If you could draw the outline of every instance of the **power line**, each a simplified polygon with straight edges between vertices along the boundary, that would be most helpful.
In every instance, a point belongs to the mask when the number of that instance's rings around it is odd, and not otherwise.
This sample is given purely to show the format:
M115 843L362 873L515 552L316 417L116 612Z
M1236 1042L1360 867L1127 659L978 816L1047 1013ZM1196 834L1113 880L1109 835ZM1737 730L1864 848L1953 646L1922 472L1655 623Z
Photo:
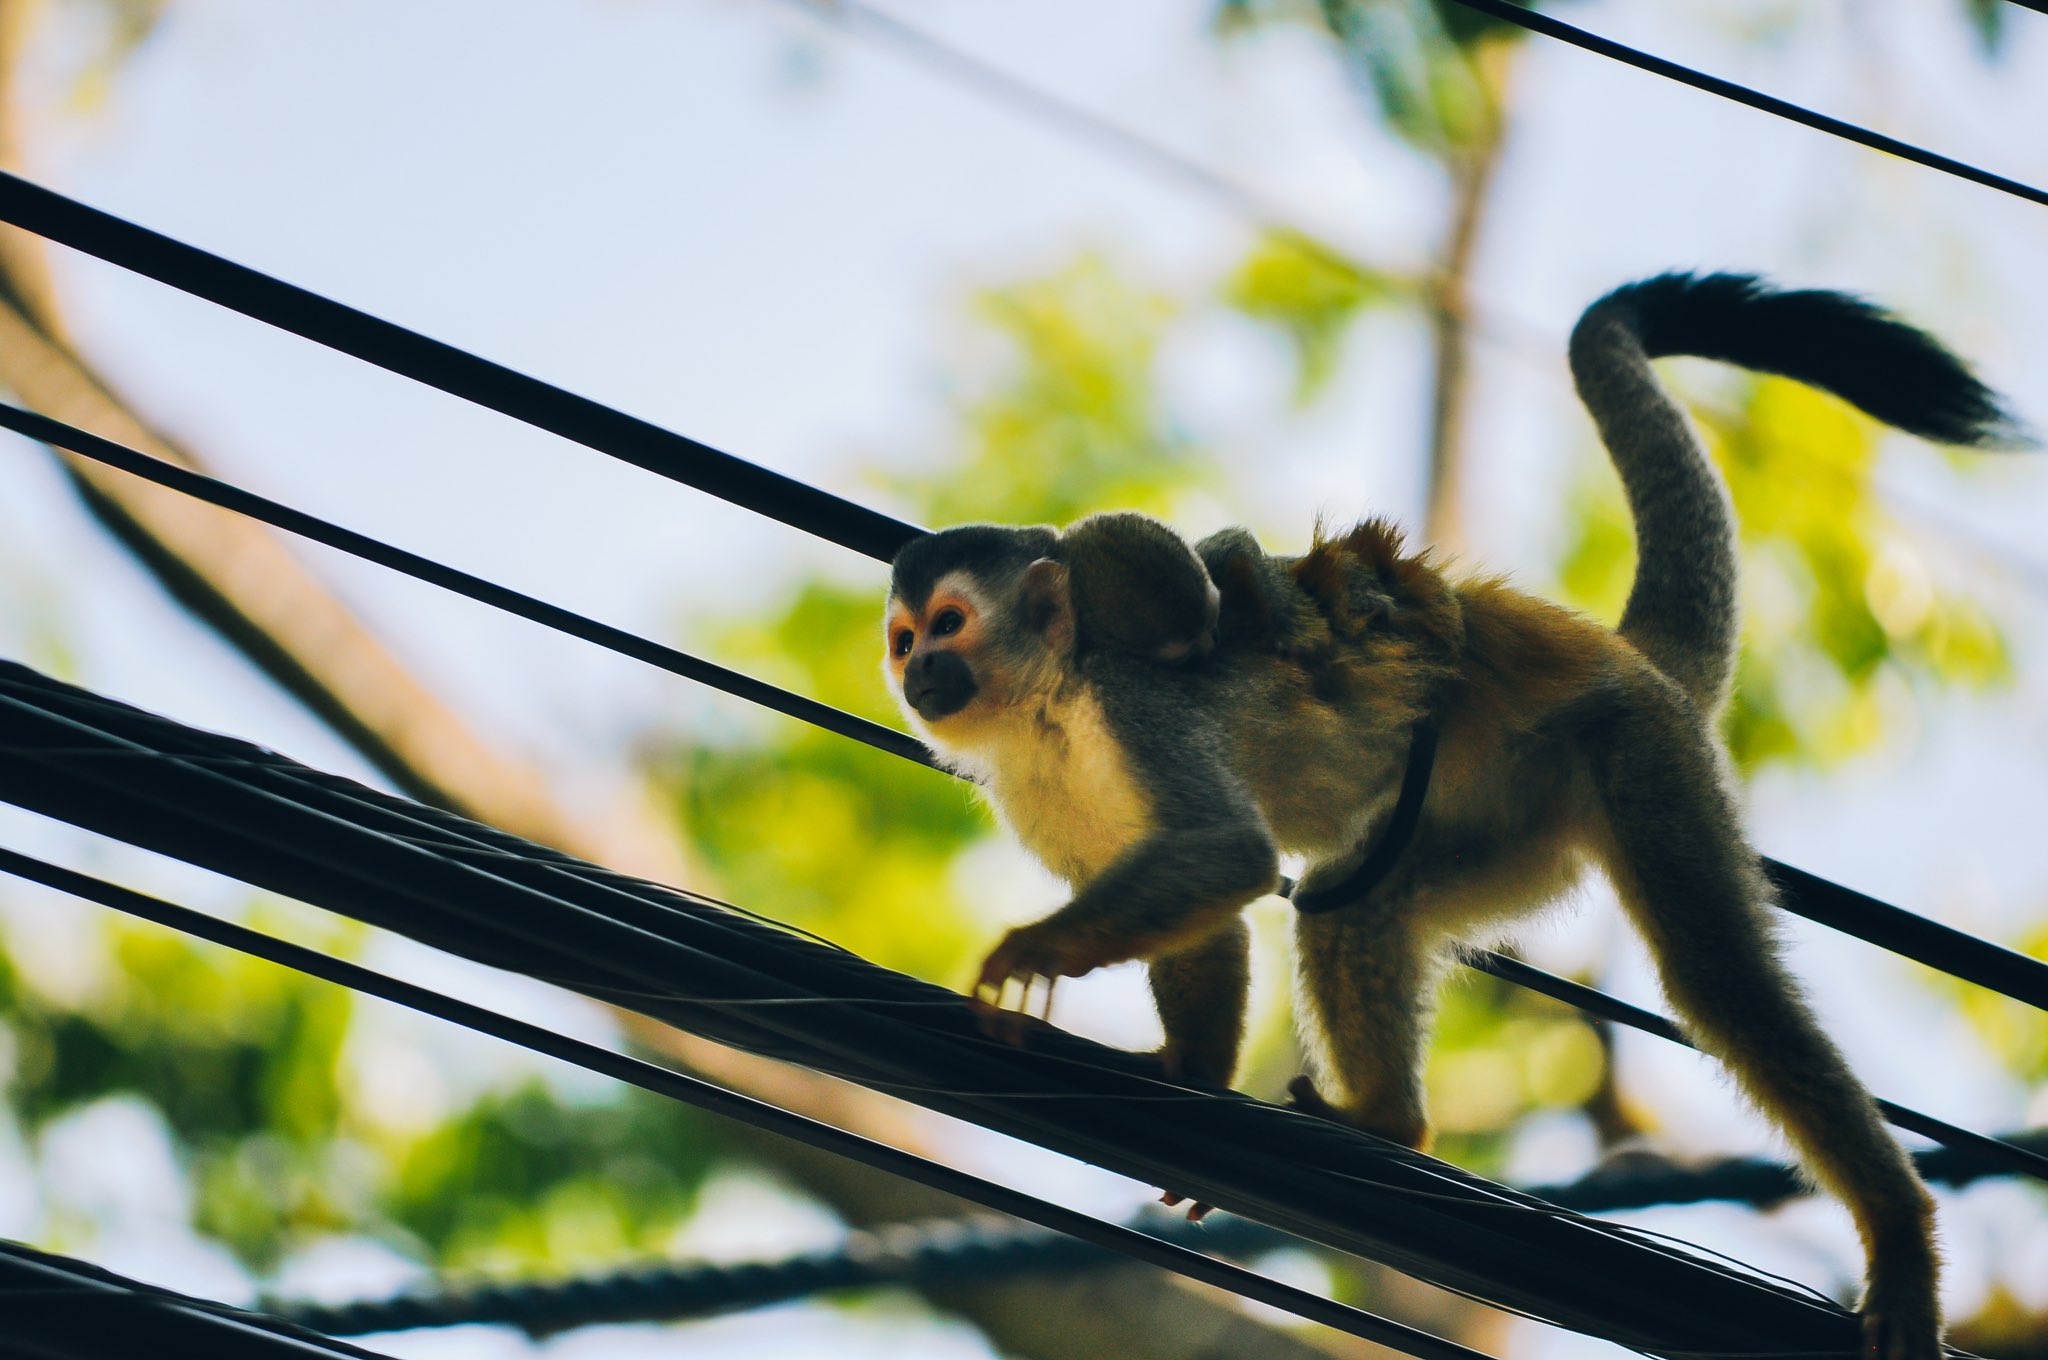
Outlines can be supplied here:
M0 172L0 220L404 376L886 562L918 528L574 393L93 208L8 173Z
M1870 148L2039 204L2048 205L2048 190L2041 189L1929 150L1639 50L1589 32L1507 0L1453 0L1457 4L1502 21L1581 48L1637 68Z
M919 763L930 763L929 753L913 737L657 642L345 528L218 479L185 469L48 417L0 401L1 427L365 560L854 740Z
M129 1279L102 1268L12 1242L0 1241L0 1306L6 1354L19 1360L123 1360L144 1355L175 1360L380 1360L380 1354L315 1334L302 1326Z
M1464 962L1477 970L1562 1001L1586 1013L1645 1032L1690 1049L1698 1048L1682 1028L1669 1018L1490 950L1467 950ZM2018 1173L2048 1182L2048 1155L1948 1123L1887 1099L1874 1099L1887 1122L1992 1162Z
M1414 1355L1483 1360L1476 1351L1208 1257L1186 1246L1080 1213L677 1072L521 1021L205 914L0 847L0 870L111 908L509 1042L705 1110L1004 1212L1053 1232L1193 1278ZM340 1325L300 1307L295 1321L319 1331L367 1332L380 1327Z
M1020 1050L984 1036L961 997L655 887L632 882L461 818L308 769L257 746L175 724L9 664L0 665L0 798L490 964L540 977L729 1044L819 1069L1224 1207L1336 1249L1370 1256L1435 1283L1647 1351L1732 1354L1851 1346L1856 1325L1839 1310L1620 1228L1583 1219L1393 1145L1241 1096L1160 1083L1147 1061L1044 1027Z

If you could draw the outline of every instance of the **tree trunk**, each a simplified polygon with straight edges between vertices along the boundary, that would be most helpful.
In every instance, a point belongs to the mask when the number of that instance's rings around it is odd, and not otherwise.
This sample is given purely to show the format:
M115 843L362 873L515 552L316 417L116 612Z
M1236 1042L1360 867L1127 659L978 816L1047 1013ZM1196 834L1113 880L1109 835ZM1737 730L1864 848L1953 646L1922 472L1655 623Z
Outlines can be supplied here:
M1427 541L1452 554L1468 548L1463 525L1471 364L1470 282L1495 179L1507 144L1506 88L1518 42L1489 40L1472 50L1469 67L1490 108L1472 139L1445 154L1451 185L1451 216L1433 273L1430 316L1433 368L1425 491L1425 528Z

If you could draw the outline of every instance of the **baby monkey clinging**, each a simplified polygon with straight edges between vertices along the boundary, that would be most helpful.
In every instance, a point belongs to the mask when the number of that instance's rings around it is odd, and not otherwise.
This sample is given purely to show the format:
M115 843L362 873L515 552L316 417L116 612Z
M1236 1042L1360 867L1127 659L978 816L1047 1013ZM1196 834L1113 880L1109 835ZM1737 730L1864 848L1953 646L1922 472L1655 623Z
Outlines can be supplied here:
M1989 447L2013 434L1996 398L1934 339L1837 292L1776 291L1749 277L1665 275L1616 290L1586 311L1569 344L1573 376L1625 485L1639 540L1638 576L1616 631L1487 578L1452 580L1382 521L1316 540L1300 557L1269 556L1241 529L1193 546L1142 515L1094 516L1066 530L970 525L915 540L895 560L887 622L888 672L916 729L949 764L975 779L1024 844L1073 889L1067 906L1004 937L983 967L976 994L996 1007L1028 1007L1034 988L1125 960L1146 959L1170 1073L1227 1084L1241 1039L1247 979L1246 904L1276 888L1282 851L1308 858L1300 892L1336 907L1297 921L1298 992L1315 1075L1294 1087L1300 1105L1415 1148L1428 1141L1421 1068L1435 980L1453 950L1559 898L1589 864L1605 872L1644 939L1691 1034L1782 1127L1818 1180L1850 1206L1866 1249L1865 1332L1884 1360L1933 1360L1940 1338L1930 1200L1870 1098L1809 1012L1770 938L1770 890L1744 837L1712 719L1727 698L1736 650L1736 544L1725 490L1648 360L1685 353L1785 375L1828 390L1898 428L1941 442ZM1392 820L1413 825L1397 857L1359 875Z

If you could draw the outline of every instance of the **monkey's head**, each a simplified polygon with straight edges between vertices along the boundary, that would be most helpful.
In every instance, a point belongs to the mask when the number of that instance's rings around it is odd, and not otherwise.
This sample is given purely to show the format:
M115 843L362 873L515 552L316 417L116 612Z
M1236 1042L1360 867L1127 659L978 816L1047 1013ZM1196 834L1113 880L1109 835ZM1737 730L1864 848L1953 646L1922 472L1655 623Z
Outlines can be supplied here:
M970 525L939 532L909 543L895 559L885 622L885 672L918 732L937 744L957 751L981 745L1006 713L1057 681L1071 656L1074 640L1074 615L1066 567L1055 559L1058 536L1052 529Z

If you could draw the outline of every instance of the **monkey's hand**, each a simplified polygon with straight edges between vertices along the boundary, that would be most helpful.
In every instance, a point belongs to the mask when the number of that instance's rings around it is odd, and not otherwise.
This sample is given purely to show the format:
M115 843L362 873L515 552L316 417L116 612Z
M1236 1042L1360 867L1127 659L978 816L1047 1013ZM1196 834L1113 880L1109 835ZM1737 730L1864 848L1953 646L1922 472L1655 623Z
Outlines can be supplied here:
M970 999L988 1032L1021 1046L1031 1022L1048 1021L1055 984L1061 977L1078 977L1115 960L1101 956L1055 917L1011 930L985 960ZM1042 981L1043 992L1034 1008L1034 992Z

